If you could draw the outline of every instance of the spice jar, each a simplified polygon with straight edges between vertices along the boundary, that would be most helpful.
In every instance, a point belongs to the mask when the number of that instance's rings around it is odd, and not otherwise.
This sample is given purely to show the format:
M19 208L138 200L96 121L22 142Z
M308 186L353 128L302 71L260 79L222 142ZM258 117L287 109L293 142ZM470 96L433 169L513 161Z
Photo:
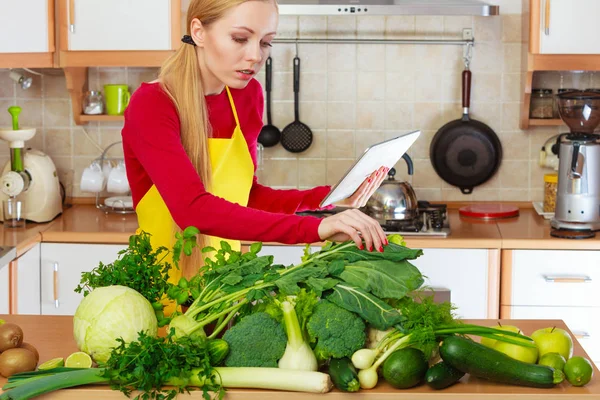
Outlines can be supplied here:
M83 104L83 113L87 115L96 115L103 114L104 110L103 97L100 91L88 91L84 99Z
M555 97L554 102L554 118L561 118L560 115L558 108L559 100L558 102L558 97ZM576 89L572 88L559 88L557 91L557 95L561 95L560 94L572 91L576 91Z
M540 119L544 119L553 118L554 114L554 104L553 93L552 89L533 89L532 92L531 99L530 118Z
M543 211L545 212L554 213L555 211L557 190L558 184L558 177L557 173L550 173L544 175L544 192Z

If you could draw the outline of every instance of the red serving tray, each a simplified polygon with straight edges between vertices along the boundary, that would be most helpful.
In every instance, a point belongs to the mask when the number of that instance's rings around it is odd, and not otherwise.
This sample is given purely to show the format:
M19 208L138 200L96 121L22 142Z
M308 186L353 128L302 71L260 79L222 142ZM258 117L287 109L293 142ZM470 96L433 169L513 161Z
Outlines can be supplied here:
M481 219L497 219L517 217L519 214L519 210L516 206L501 204L481 204L477 205L470 205L459 208L459 215L466 217Z

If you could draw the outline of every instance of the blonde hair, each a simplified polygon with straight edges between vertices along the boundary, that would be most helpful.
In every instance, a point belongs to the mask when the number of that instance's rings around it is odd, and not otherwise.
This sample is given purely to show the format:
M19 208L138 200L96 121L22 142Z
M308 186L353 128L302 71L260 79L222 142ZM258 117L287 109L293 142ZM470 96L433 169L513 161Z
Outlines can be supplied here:
M211 188L211 163L208 148L208 139L212 134L203 90L201 73L195 46L187 44L182 44L177 51L163 63L159 76L161 86L174 102L179 115L181 140L185 150L207 190ZM188 8L186 34L190 35L191 21L196 18L206 27L221 18L226 11L248 0L192 0ZM194 275L203 263L202 255L200 249L208 245L208 238L201 234L198 238L198 246L191 257L182 257L180 267L183 276L189 277ZM187 227L175 227L175 233Z

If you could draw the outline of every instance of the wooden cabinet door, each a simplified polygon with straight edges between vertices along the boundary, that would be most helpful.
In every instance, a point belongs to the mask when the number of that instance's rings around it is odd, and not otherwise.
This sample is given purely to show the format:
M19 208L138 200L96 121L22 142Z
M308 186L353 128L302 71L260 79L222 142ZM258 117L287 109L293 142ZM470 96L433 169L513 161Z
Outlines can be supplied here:
M40 262L40 257L41 245L37 244L17 259L16 276L16 314L24 314L41 315L41 294L40 285L41 281Z
M42 53L54 51L54 0L23 0L19 1L1 1L0 22L0 53Z
M9 312L9 265L5 265L0 267L0 314L8 314Z
M540 53L545 54L600 54L600 25L597 20L600 15L600 1L596 0L541 0L539 32L540 38Z
M172 19L180 17L174 15L170 0L63 0L63 7L67 7L68 35L68 51L110 51L133 50L168 50L172 49L171 32Z
M42 243L41 252L41 309L42 315L73 315L83 297L83 294L75 293L74 289L78 286L83 272L88 272L98 266L99 262L110 263L117 259L119 251L128 247L124 245L87 244Z
M487 249L429 249L424 249L424 255L410 262L418 268L425 277L424 286L430 286L434 288L441 288L450 290L451 301L459 308L455 311L459 317L473 319L488 318L488 278L489 255Z

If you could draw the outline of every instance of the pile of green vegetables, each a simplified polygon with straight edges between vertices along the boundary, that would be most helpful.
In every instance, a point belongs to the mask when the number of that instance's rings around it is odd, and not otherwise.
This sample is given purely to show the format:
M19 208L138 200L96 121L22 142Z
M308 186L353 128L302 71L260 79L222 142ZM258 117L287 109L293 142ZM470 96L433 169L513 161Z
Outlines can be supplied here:
M84 275L76 291L86 295L74 318L74 332L79 348L93 356L99 367L81 370L61 369L14 375L4 389L0 400L23 400L58 389L88 384L105 383L129 396L138 390L137 399L172 399L179 393L200 388L208 400L213 392L221 399L225 388L241 387L325 393L334 385L340 390L353 391L375 387L381 369L384 378L397 387L410 387L410 377L401 376L409 362L413 370L427 368L427 361L436 356L441 339L458 335L477 335L522 345L522 335L456 321L451 303L436 304L430 297L422 297L423 276L410 261L422 255L422 250L406 248L399 235L391 236L382 253L360 250L353 242L327 243L320 251L310 254L308 245L299 264L287 266L275 264L272 255L261 255L261 243L254 243L246 253L235 251L224 241L219 249L208 247L201 251L210 255L197 275L174 284L168 282L169 273L196 245L197 228L189 227L179 235L172 251L173 266L166 262L169 249L153 249L147 233L132 236L128 247L113 264L103 265ZM174 314L166 317L162 309L166 298L180 305ZM145 304L132 303L130 293L123 294L123 285L145 298ZM159 326L167 326L167 337L157 337ZM109 290L119 290L119 296L110 296ZM130 318L135 314L144 318Z

